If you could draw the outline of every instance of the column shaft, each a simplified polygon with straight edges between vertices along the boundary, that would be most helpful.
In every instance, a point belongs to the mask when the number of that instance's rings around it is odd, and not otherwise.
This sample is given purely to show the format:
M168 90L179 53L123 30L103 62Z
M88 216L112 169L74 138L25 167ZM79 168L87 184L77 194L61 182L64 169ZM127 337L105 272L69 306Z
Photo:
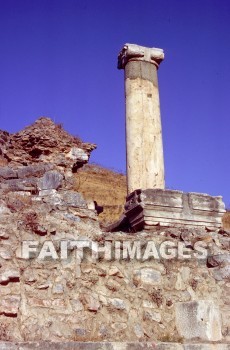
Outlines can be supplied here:
M155 65L151 63L142 61L129 61L125 67L125 86L126 108L126 141L127 173L127 180L128 194L137 189L160 188L164 188L164 164L161 125L157 73L157 69Z
M165 189L164 174L164 164L161 121L157 71L160 63L164 58L163 50L154 48L148 48L132 44L125 44L118 57L118 69L125 69L125 86L126 108L126 148L127 170L127 188L128 194L137 189L141 189L158 188Z

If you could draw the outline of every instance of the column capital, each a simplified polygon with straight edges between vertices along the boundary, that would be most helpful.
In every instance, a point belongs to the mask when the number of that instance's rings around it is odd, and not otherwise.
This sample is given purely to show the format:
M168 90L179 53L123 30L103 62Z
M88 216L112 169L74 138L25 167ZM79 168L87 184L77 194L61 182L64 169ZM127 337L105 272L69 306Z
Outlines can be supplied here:
M118 56L118 69L124 69L126 65L129 61L142 61L149 62L153 64L158 68L160 63L164 58L164 53L162 49L156 48L150 48L141 46L134 44L125 44Z

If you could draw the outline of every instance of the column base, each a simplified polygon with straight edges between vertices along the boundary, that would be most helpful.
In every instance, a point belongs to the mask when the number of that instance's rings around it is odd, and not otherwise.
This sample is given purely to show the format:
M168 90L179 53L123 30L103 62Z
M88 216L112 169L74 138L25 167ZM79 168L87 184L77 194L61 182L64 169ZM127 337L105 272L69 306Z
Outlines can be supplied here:
M206 194L196 193L185 193L181 191L161 189L152 189L142 190L140 189L133 192L127 197L125 207L125 214L132 229L136 231L145 230L151 230L157 227L155 226L168 227L179 227L183 226L192 227L205 227L210 230L214 229L218 229L222 227L222 218L225 212L225 206L220 195L215 197Z

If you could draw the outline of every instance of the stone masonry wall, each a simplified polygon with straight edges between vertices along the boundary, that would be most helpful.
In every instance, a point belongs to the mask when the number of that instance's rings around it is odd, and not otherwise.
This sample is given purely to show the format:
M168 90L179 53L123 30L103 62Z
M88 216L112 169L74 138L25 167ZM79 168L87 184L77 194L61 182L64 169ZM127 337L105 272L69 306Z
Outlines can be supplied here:
M62 137L59 144L57 133L59 129L49 119L43 118L16 136L0 133L6 136L1 145L0 190L0 340L7 343L0 343L0 349L9 349L11 342L45 341L68 342L124 342L122 346L98 345L98 349L132 349L125 342L149 343L144 348L153 348L153 343L166 342L172 344L154 348L165 349L182 349L179 344L198 342L211 344L216 343L222 344L230 342L230 263L229 250L230 234L224 230L208 231L204 228L195 229L175 228L156 228L155 232L142 232L131 234L122 232L106 233L100 229L97 213L92 204L86 202L80 193L73 191L72 174L89 159L90 151L96 146L82 143L75 144L76 140ZM194 253L196 242L201 242L208 246L209 256L203 259L174 257L174 259L156 258L156 251L150 259L142 259L150 241L157 247L166 241L186 246L190 253ZM101 247L119 247L120 259L112 255L111 259L106 260L102 251L98 259L94 259L89 248L81 262L76 259L76 249L72 249L67 259L61 259L61 242L66 241L70 243L77 240L90 242L95 253L95 244ZM40 249L48 240L55 247L56 259L38 260L36 256L26 259L22 252L22 241L38 241ZM124 254L128 244L139 244L141 248L141 257L130 258ZM54 147L47 142L44 146L44 135L48 133L47 126L56 142ZM227 349L227 345L223 345L221 349ZM13 345L11 349L19 349Z
M94 221L93 217L85 219L84 209L77 208L71 214L80 218L75 221L65 211L53 214L49 213L45 214L45 219L39 216L36 223L28 221L28 216L13 214L8 223L1 222L1 234L2 242L0 254L1 258L0 283L1 302L0 307L1 339L19 341L25 340L34 341L43 340L106 341L162 341L179 342L183 340L218 341L229 341L230 314L229 309L229 279L228 258L225 248L227 241L224 236L202 234L204 239L208 237L217 241L213 248L213 256L207 260L161 260L151 259L144 261L125 259L93 262L89 253L81 263L79 272L72 254L68 261L48 261L26 260L21 258L20 246L21 240L37 240L41 242L52 240L58 253L61 239L73 240L82 237L99 242L102 247L106 242L141 241L144 249L146 242L152 240L156 245L166 240L174 241L178 239L173 231L168 231L154 237L144 232L134 236L122 233L102 234ZM35 207L31 204L30 213ZM16 223L21 225L16 230ZM40 231L36 229L39 222ZM43 212L47 212L46 205Z

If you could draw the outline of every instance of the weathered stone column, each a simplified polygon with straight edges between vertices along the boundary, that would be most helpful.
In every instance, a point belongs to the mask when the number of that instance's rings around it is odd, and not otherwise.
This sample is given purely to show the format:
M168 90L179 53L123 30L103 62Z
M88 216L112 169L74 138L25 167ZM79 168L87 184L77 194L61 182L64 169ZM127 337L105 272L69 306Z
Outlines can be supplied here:
M161 122L157 71L160 63L164 58L164 54L162 49L144 47L133 44L125 44L118 57L118 69L125 69L125 86L126 108L126 150L127 172L127 184L128 194L137 189L165 188L164 175L164 166Z

